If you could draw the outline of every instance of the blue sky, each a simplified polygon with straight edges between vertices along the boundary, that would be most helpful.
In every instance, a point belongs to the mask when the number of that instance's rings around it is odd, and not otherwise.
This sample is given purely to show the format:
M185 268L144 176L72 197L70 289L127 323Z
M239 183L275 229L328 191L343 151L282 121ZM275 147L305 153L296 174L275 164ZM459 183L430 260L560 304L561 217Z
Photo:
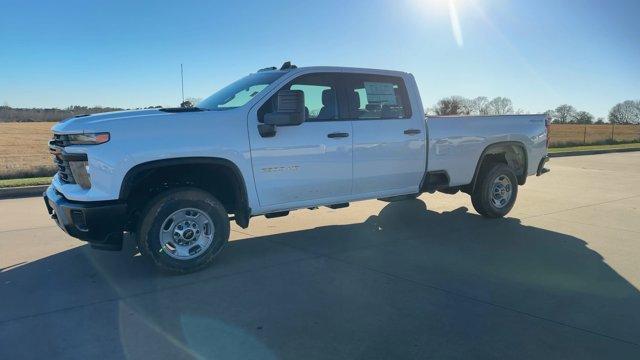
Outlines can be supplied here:
M454 0L459 27L452 27L451 7L448 0L282 1L43 1L0 0L0 104L24 107L64 107L75 104L132 107L155 105L176 106L180 100L180 62L185 66L185 92L187 97L204 97L237 78L266 66L278 66L286 59L302 66L327 65L386 68L412 72L417 79L425 106L430 106L440 98L451 95L474 96L506 96L512 99L516 108L538 113L566 102L597 116L605 116L612 105L623 100L640 98L640 1Z

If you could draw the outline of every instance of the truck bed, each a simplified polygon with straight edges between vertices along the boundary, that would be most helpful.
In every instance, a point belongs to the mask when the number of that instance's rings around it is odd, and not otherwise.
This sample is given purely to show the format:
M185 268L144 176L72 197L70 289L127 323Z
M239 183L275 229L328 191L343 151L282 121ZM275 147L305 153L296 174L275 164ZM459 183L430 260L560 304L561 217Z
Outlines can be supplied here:
M521 143L527 154L527 176L536 174L538 164L541 158L546 155L546 131L545 127L546 115L542 114L527 115L471 116L430 116L426 117L428 136L427 172L447 171L449 179L449 186L456 186L469 184L473 178L477 163L482 153L489 145L497 143Z

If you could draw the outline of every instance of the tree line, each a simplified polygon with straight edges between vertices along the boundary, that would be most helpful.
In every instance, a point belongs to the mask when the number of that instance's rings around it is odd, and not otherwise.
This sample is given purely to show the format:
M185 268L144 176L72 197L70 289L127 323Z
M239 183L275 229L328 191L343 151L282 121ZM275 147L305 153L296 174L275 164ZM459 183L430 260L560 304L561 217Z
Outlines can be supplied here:
M523 114L528 113L522 109L515 109L510 99L505 97L496 97L492 99L482 96L474 98L467 98L460 96L452 96L441 99L432 107L426 110L427 115L494 115ZM580 111L571 105L564 104L552 109L543 112L551 118L553 123L586 124L605 124L605 118L595 118L592 114L586 111ZM640 100L627 100L613 106L610 110L607 119L609 123L618 124L640 124Z
M431 108L427 108L427 114L443 116L448 115L496 115L517 114L524 113L522 109L514 110L511 99L504 97L496 97L490 100L487 97L481 96L471 99L460 96L451 96L440 100Z
M514 108L512 101L506 97L496 97L492 99L482 96L474 98L467 98L460 96L451 96L440 100L432 107L426 110L426 115L493 115L526 114L526 110ZM121 108L96 106L92 107L74 105L63 109L53 108L15 108L5 105L0 107L0 122L55 122L78 115L99 113L113 111L126 110ZM543 112L551 118L553 123L588 124L605 124L605 118L596 118L590 113L586 111L580 111L567 103ZM609 123L620 124L640 124L640 100L627 100L613 106L610 110L607 119ZM181 106L191 106L200 99L189 98ZM144 109L159 108L163 106L151 106Z
M121 108L96 106L92 107L74 105L63 109L53 108L15 108L5 105L0 107L0 122L56 122L79 115L125 110ZM149 108L160 108L161 106L146 107Z

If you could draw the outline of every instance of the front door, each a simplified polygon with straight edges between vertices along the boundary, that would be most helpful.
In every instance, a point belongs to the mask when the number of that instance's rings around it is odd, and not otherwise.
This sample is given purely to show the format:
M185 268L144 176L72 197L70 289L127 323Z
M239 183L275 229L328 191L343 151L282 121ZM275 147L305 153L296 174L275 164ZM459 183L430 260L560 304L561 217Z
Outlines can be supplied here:
M265 114L274 110L276 93L272 94L263 104L257 104L257 110L249 114L255 118L249 124L252 164L256 188L262 212L275 211L321 203L329 204L342 202L351 195L352 181L352 121L341 120L339 108L340 100L335 73L314 73L299 76L278 90L301 90L305 97L306 121L299 126L278 126L274 137L262 137L257 130L257 125Z

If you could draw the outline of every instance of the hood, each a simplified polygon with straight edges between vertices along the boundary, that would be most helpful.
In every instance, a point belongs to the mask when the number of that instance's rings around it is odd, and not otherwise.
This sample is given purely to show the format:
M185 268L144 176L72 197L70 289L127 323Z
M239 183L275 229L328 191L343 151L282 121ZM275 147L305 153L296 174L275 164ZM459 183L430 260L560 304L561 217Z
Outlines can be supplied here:
M135 121L136 119L147 118L151 116L161 116L172 115L169 113L160 111L159 109L146 109L144 110L133 110L109 112L89 115L81 115L63 120L53 126L51 130L57 133L75 133L87 131L102 130L107 130L108 122L115 120L125 120Z

